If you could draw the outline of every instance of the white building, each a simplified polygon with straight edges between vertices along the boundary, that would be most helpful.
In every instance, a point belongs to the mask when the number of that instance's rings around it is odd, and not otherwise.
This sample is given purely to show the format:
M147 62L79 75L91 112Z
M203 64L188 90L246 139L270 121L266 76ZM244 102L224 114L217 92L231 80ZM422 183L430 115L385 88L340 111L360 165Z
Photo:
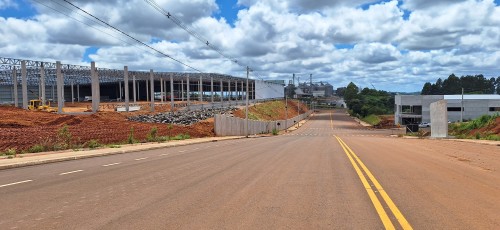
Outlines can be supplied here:
M496 113L500 113L500 95L464 95L462 101L462 95L396 95L395 100L395 124L400 124L404 125L413 123L430 122L430 104L442 100L446 100L447 102L448 120L452 122L459 121L463 115L463 120L469 120L474 119L486 114L492 115ZM462 102L463 104L463 113L462 110Z

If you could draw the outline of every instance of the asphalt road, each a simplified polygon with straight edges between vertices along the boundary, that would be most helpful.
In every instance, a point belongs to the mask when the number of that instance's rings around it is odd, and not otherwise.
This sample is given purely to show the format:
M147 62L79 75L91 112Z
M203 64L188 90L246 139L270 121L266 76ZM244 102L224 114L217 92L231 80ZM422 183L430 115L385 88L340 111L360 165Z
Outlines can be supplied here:
M500 147L468 143L437 140L405 139L390 136L390 131L369 130L359 126L341 111L319 113L298 130L282 136L243 139L194 145L48 164L0 171L0 229L385 229L498 229L500 225Z

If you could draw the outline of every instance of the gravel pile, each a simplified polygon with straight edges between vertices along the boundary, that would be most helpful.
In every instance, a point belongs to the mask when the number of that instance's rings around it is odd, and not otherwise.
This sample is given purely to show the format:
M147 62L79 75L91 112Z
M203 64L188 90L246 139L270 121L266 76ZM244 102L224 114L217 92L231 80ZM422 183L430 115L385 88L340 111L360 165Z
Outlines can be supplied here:
M163 123L181 125L191 125L200 121L208 119L213 117L217 114L230 114L237 108L231 107L227 108L205 109L193 111L183 111L172 113L173 112L162 113L151 115L141 115L127 118L131 121L143 122L152 123Z

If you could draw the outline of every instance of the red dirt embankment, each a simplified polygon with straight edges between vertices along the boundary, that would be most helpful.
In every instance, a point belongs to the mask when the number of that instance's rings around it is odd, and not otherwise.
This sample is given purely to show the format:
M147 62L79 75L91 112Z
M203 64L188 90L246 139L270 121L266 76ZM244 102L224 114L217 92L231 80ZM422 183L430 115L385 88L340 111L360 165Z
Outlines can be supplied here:
M34 111L29 111L7 106L0 106L0 152L4 151L10 148L15 148L19 151L26 150L35 145L44 145L53 143L56 139L58 131L63 127L67 125L72 136L72 140L79 144L83 144L91 140L96 140L102 144L107 144L125 142L128 138L133 127L134 131L134 138L139 141L144 140L153 127L157 127L158 131L158 136L174 136L180 134L188 134L193 138L199 137L214 136L213 123L209 122L202 122L189 126L178 126L174 125L170 131L167 124L159 124L135 122L127 120L124 114L113 112L101 112L90 115L65 115Z

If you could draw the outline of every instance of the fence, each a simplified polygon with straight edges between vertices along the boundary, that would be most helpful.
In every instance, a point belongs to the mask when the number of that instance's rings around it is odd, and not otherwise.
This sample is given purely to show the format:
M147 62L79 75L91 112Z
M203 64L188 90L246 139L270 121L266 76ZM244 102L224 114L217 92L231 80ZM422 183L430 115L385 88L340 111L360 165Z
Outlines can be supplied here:
M287 120L268 121L264 121L248 120L248 134L250 135L267 133L271 133L275 129L279 131L287 129L294 125L298 122L308 117L313 112L311 111L300 115ZM219 114L215 116L215 132L217 136L245 136L245 119L237 118Z

